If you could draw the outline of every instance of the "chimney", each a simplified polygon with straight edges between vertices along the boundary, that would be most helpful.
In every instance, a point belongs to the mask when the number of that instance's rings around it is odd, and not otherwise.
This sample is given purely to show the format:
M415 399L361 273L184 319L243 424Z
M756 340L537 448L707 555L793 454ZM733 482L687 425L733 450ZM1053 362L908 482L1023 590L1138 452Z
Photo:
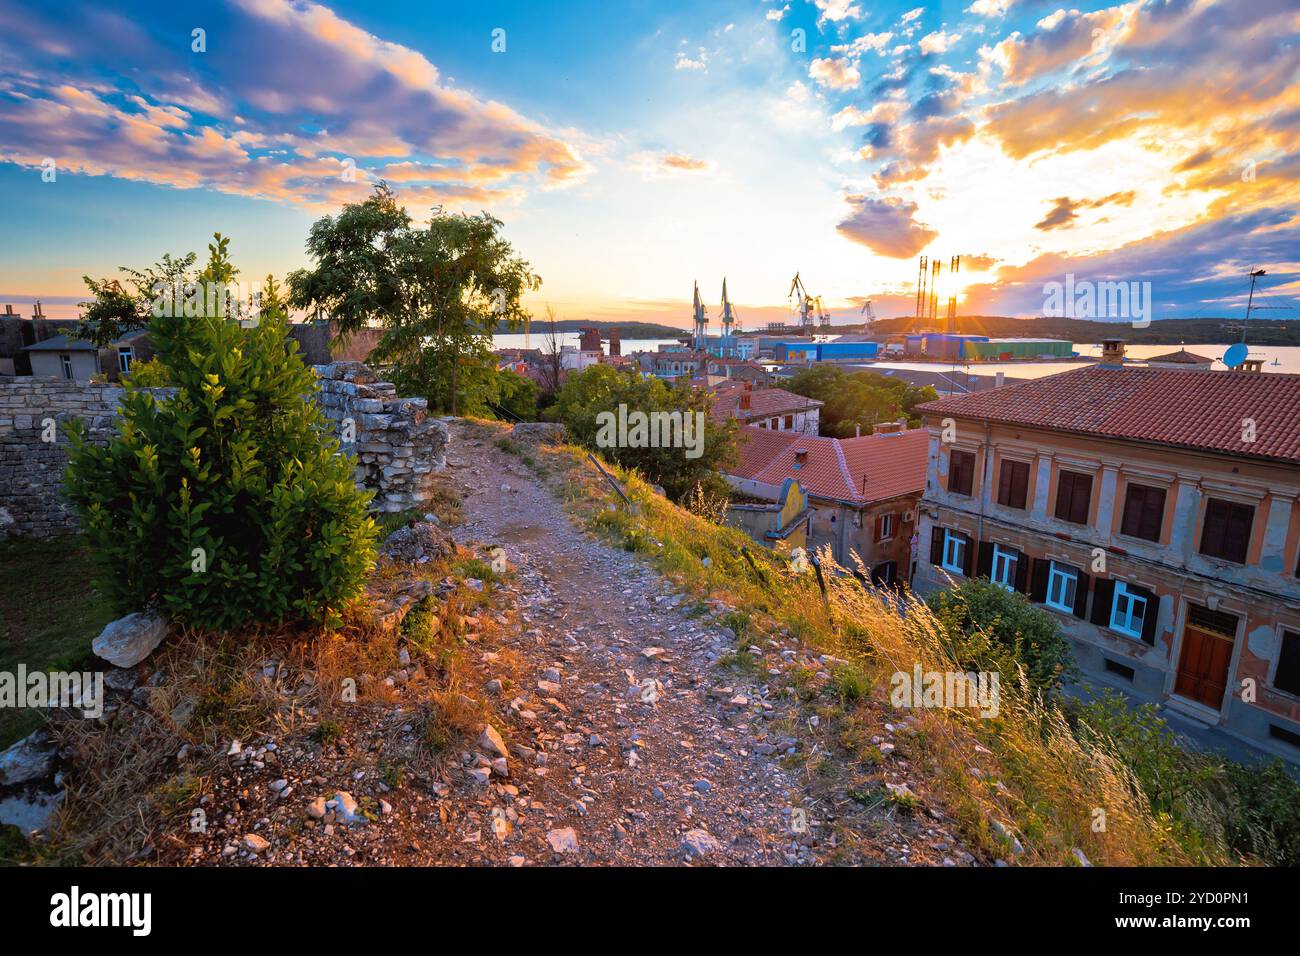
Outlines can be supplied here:
M44 318L42 306L39 300L36 300L33 307L33 318Z
M881 422L875 426L875 433L880 434L895 434L903 431L905 423L897 421Z
M15 315L14 309L12 304L6 304L5 309L5 315L11 317Z
M859 422L855 426L855 438L861 438L861 427Z
M1102 349L1102 355L1101 364L1109 366L1123 366L1125 359L1125 345L1122 339L1103 339L1101 343Z
M1241 370L1249 372L1262 372L1263 363L1263 359L1247 359L1242 362Z
M609 333L609 356L621 356L621 338L618 329L611 329Z
M1005 385L1005 371L997 371L995 375L995 388L999 388Z
M751 395L750 390L746 389L741 391L739 398L739 409L744 410L751 410Z
M806 448L799 448L795 450L795 466L801 466L807 463L808 452Z

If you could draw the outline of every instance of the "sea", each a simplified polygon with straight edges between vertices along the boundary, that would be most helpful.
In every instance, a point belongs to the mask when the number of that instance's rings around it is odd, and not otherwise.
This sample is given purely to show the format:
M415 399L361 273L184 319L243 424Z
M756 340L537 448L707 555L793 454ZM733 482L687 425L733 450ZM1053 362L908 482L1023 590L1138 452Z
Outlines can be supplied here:
M962 371L991 374L1002 370L1008 378L1019 379L1036 378L1071 370L1095 363L1101 356L1101 345L1094 343L1083 344L1075 343L1074 350L1080 358L1073 360L1002 362L961 362L956 367ZM1128 344L1125 353L1129 359L1141 360L1183 349L1210 358L1221 359L1228 346L1224 344ZM1264 372L1300 373L1300 346L1259 346L1250 348L1250 357L1262 359ZM502 333L494 336L496 348L546 347L545 334ZM937 371L952 371L953 362L893 362L855 363L855 367L868 367L875 365L903 369ZM622 354L628 355L638 351L654 351L664 345L676 345L678 339L623 339L621 345ZM579 333L560 333L561 344L578 346L580 337ZM1222 363L1217 363L1213 368L1222 369Z

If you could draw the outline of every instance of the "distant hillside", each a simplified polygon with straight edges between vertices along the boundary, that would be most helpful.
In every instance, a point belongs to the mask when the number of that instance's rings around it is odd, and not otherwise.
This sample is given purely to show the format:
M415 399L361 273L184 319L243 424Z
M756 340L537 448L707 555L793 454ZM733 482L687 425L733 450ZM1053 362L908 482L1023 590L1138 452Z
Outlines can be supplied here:
M1131 344L1230 343L1241 340L1240 318L1155 319L1147 328L1133 328L1130 324L1079 319L1038 317L1026 319L1002 316L959 316L956 321L957 332L1002 337L1012 336L1058 338L1083 343L1092 343L1107 337L1120 338ZM1247 330L1247 341L1253 345L1300 346L1300 320L1270 320L1251 318ZM893 334L913 331L918 325L915 319L910 317L876 320L872 330L875 334ZM863 330L860 326L834 326L835 333Z
M682 329L653 323L635 322L613 322L569 320L555 322L555 331L567 333L577 332L584 328L599 328L603 336L607 336L611 331L617 330L622 339L648 339L675 338L689 333ZM551 328L545 320L532 322L531 332L534 336L543 335Z

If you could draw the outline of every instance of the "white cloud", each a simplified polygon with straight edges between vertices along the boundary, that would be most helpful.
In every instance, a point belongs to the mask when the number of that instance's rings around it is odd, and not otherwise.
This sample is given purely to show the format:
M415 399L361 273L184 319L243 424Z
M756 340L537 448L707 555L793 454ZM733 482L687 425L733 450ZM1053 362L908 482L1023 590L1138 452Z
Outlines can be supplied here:
M815 58L809 69L809 76L823 87L840 90L852 89L860 83L861 77L856 65L853 61L846 58Z
M789 3L778 9L767 10L766 19L770 21L780 21L790 9Z
M920 42L920 50L922 54L937 53L946 53L960 38L960 34L954 33L945 33L941 31L935 31L923 37Z
M901 17L900 23L907 24L918 18L924 11L924 7L920 7L910 10Z
M856 19L861 16L861 10L849 0L814 0L816 8L821 12L820 20L826 20L837 22L847 19Z
M698 52L698 58L692 60L685 52L679 52L674 65L674 69L679 70L694 70L703 71L707 69L708 57L706 50L701 47Z
M991 17L1004 15L1010 7L1014 5L1017 0L976 0L970 6L966 8L965 12Z
M831 47L832 52L854 56L860 56L869 50L874 50L881 56L886 55L885 47L893 37L892 33L887 32L883 33L869 33L854 39L851 43L835 45Z

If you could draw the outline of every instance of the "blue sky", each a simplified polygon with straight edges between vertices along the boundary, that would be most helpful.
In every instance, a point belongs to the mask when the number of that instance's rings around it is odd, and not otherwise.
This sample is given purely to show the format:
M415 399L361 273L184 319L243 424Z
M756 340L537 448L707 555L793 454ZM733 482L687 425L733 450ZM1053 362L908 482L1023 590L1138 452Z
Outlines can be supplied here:
M303 242L311 222L387 179L417 218L433 207L494 212L545 282L530 304L573 318L636 318L685 324L693 280L714 300L725 274L744 323L753 325L788 315L787 288L796 269L844 322L870 297L879 316L909 312L918 255L964 257L960 280L947 287L969 312L1033 315L1042 309L1044 283L1064 278L1152 281L1159 316L1241 314L1247 270L1266 267L1269 303L1293 306L1299 278L1300 12L1287 0L1135 0L1127 4L984 0L922 4L825 0L544 4L255 0L189 3L9 3L0 8L0 196L9 215L0 239L0 303L44 299L47 314L72 314L83 295L80 277L151 263L164 252L202 251L214 229L231 236L234 258L249 278L305 266ZM205 49L195 52L192 30L202 29Z

